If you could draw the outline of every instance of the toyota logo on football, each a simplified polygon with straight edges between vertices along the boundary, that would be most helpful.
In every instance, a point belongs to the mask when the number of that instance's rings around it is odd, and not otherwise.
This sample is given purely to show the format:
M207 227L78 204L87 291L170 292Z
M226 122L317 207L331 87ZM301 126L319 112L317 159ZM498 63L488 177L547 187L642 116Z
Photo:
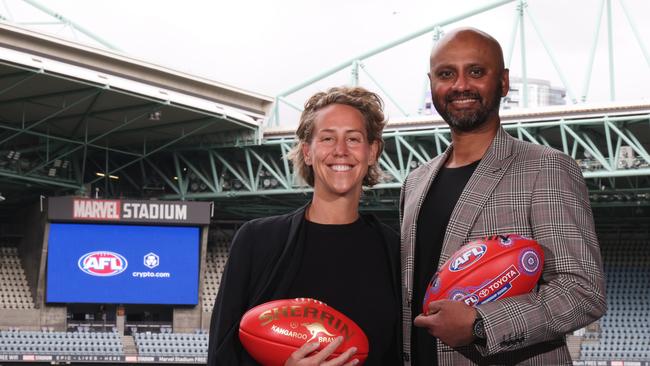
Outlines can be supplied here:
M476 262L485 254L487 250L487 246L484 244L471 244L466 246L465 250L450 260L449 269L450 271L455 272L463 270L469 267Z
M95 276L105 277L117 275L125 271L128 265L128 263L125 257L117 253L105 251L95 251L83 255L78 261L78 266L84 273Z

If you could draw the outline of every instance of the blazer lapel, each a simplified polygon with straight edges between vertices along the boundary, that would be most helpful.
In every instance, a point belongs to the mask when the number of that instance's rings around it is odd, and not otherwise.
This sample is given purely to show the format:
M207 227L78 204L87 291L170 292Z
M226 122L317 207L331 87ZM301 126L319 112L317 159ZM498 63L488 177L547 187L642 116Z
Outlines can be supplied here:
M409 304L412 299L413 283L414 256L415 251L417 228L417 220L424 200L432 182L443 165L451 151L452 147L449 146L444 153L436 157L429 163L419 169L427 169L422 174L414 175L410 175L416 180L407 181L406 187L408 199L402 202L402 209L403 213L401 233L401 267L403 286L406 291L405 297Z
M512 147L513 138L504 130L500 128L492 143L465 187L453 211L448 224L438 266L442 265L456 250L468 240L473 226L479 214L483 209L487 201L507 170L513 160Z
M415 207L412 218L417 225L417 219L423 203L431 184L446 161L453 147L449 146L438 159L433 160L430 165L426 165L427 172L423 175L421 181L416 184L411 195L418 198L417 204Z

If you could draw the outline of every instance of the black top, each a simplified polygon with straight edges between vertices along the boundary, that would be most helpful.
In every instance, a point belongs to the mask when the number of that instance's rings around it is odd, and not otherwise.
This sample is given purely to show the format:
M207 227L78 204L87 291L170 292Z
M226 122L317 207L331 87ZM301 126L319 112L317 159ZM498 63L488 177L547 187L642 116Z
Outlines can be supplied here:
M317 299L326 303L347 316L360 326L368 338L370 350L365 365L394 365L398 350L398 340L394 331L398 320L399 306L391 285L392 277L388 255L379 232L368 224L364 219L360 218L353 223L341 225L325 225L306 221L303 256L294 280L287 292L288 297L308 297Z
M458 200L465 186L478 165L479 161L465 166L456 168L448 168L442 167L432 183L426 196L418 216L415 253L414 283L413 292L412 313L413 319L422 312L424 294L430 280L437 270L442 245L449 219ZM428 333L426 328L412 327L411 341L412 365L437 365L436 342L435 338Z
M268 301L288 298L287 289L292 285L301 262L296 258L302 258L304 247L305 223L304 216L307 205L288 214L256 219L248 222L239 229L233 239L227 264L224 270L219 291L215 303L211 320L208 353L208 366L259 366L243 348L238 337L239 322L244 312L255 306ZM382 239L382 246L389 254L392 290L396 302L400 304L399 245L399 237L393 230L378 221L375 216L362 214L363 219ZM395 329L391 332L399 338L396 343L401 349L401 312L397 311L392 315L395 319ZM402 357L398 357L392 364L398 365Z

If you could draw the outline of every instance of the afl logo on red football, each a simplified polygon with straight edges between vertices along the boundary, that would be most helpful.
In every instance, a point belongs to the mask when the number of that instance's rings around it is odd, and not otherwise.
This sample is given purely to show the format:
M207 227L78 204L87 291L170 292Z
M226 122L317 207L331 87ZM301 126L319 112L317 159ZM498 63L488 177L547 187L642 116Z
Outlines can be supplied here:
M463 251L454 257L450 260L449 269L450 271L455 272L463 270L469 267L478 261L487 251L487 246L484 244L480 244L470 244L465 247Z
M85 254L78 259L78 266L84 273L95 276L105 277L117 275L125 271L128 265L128 263L125 257L117 253L105 251L96 251Z

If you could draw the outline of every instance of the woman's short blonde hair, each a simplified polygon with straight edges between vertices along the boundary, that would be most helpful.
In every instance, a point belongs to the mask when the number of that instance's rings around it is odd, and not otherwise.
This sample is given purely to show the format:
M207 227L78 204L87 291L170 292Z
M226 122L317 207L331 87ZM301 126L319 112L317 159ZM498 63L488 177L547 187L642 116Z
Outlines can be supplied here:
M299 142L292 149L288 157L292 161L295 172L308 184L313 187L314 183L314 175L313 168L305 163L305 159L301 148L304 143L311 143L313 136L315 120L318 111L332 104L341 104L350 106L358 110L363 115L369 144L377 142L378 148L375 160L376 162L383 151L384 145L382 134L386 122L383 111L383 101L378 95L361 87L333 87L326 91L317 93L311 97L305 104L296 133ZM373 186L379 182L383 174L377 163L369 167L362 184L366 186Z

